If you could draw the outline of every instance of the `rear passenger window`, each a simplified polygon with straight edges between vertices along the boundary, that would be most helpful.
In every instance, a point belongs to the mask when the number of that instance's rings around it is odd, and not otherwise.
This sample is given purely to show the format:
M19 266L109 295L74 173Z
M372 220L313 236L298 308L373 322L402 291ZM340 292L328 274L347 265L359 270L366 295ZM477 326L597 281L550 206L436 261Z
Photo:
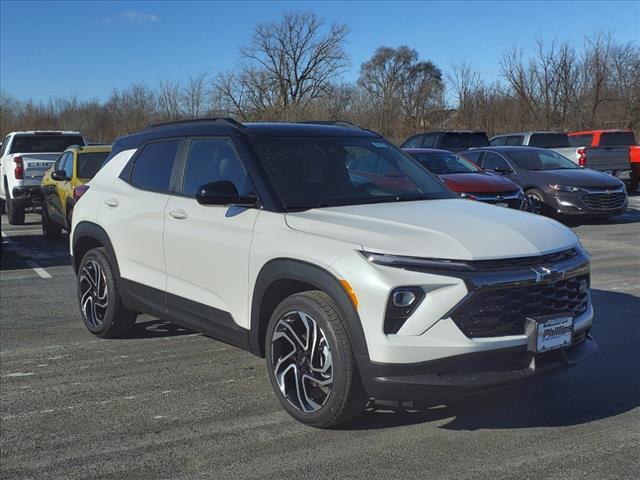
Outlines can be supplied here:
M577 135L573 135L569 136L569 140L570 146L574 147L578 147L591 146L593 138L593 134L581 134Z
M145 189L164 192L169 191L172 170L175 158L181 141L175 138L174 140L160 141L147 144L135 160L131 177L131 183L136 186Z
M208 183L224 180L232 182L241 196L251 193L253 188L243 167L230 141L223 139L202 139L191 141L185 167L182 193L195 196L199 187Z
M435 145L436 139L436 135L434 134L427 134L422 137L423 139L422 147L427 148L433 148Z
M412 137L403 144L402 148L416 148L421 146L422 138L424 138L420 135Z

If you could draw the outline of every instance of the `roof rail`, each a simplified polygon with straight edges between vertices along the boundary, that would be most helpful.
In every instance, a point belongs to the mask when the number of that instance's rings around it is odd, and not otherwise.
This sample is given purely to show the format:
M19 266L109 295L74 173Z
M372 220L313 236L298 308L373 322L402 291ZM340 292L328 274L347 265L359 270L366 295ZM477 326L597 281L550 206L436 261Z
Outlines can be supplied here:
M218 122L225 123L233 127L238 128L244 128L244 125L232 118L226 117L209 117L205 118L188 119L163 122L159 123L150 125L144 128L144 130L173 125L177 125L189 123L210 122Z
M362 130L366 130L361 126L349 121L344 120L340 120L332 121L334 120L324 121L321 120L317 121L314 120L310 121L302 121L296 123L305 124L311 124L324 125L337 126L347 128L354 128Z

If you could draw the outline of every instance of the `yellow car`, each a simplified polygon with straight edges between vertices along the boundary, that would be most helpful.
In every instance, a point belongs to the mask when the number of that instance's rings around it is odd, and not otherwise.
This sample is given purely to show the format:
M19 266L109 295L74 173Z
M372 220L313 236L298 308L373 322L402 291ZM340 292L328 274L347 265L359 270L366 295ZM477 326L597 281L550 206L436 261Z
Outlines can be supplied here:
M44 237L48 240L54 240L60 237L62 229L70 231L72 210L75 203L80 196L86 189L83 185L89 181L95 175L111 152L111 145L101 145L97 146L72 146L63 151L43 177L41 185L42 199L42 227Z

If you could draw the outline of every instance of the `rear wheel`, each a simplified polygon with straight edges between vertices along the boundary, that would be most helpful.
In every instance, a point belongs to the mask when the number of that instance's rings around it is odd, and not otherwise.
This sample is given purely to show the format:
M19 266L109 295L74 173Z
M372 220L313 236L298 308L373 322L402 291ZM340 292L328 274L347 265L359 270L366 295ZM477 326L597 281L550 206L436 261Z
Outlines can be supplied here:
M290 415L302 423L315 427L326 428L345 423L359 415L365 408L368 398L363 388L345 325L344 316L334 301L326 293L319 291L309 291L288 296L273 312L266 335L266 354L269 377L280 403Z
M86 253L81 262L78 272L78 283L77 292L82 316L86 327L92 334L105 338L111 338L123 336L130 332L134 327L137 314L126 308L122 302L119 294L110 260L103 247L93 249Z
M46 238L44 239L51 241L59 239L61 235L61 227L50 219L47 207L45 203L42 208L41 216L43 236Z
M25 221L25 211L24 202L10 198L7 194L7 210L8 220L9 224L14 225L23 225Z

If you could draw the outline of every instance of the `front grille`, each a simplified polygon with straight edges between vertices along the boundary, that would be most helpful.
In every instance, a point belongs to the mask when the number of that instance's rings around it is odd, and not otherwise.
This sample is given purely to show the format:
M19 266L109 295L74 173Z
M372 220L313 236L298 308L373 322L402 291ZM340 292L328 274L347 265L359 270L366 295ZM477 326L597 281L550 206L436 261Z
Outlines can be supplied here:
M467 337L476 338L493 337L524 334L526 319L553 314L578 316L586 311L588 300L589 274L547 283L537 283L532 285L507 287L495 289L482 289L472 294L470 298L453 311L451 318Z
M540 256L533 256L491 260L478 260L469 262L475 270L482 271L502 270L507 269L511 270L521 268L533 267L561 262L577 257L579 252L574 248Z
M591 193L580 196L582 200L587 207L592 210L604 211L611 210L616 210L622 208L626 198L626 194L623 192L603 193Z

